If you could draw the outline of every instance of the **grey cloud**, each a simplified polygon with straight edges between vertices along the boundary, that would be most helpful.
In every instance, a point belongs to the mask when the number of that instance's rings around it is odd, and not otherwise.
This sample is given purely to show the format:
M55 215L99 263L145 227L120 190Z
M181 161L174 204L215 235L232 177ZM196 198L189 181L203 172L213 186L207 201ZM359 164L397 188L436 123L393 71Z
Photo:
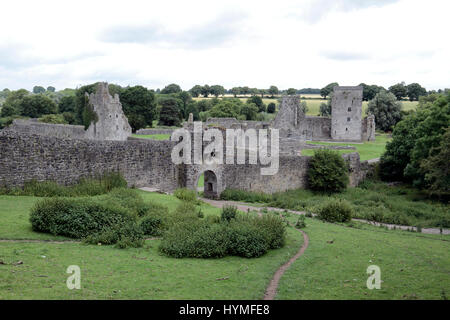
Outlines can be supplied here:
M353 52L341 51L325 51L327 52L322 52L321 55L326 58L332 60L345 61L366 60L370 58L370 56L364 53Z
M293 12L288 15L290 17L297 18L312 23L318 22L320 20L330 12L337 11L349 11L363 9L370 7L381 7L400 1L398 0L312 0L309 4L303 5L305 6L295 8Z
M166 30L163 26L156 24L151 24L136 26L129 25L115 26L107 29L102 32L99 37L100 41L115 43L129 43L150 44L180 48L194 48L201 49L219 46L239 35L242 24L245 16L241 13L228 12L217 17L213 20L201 25L174 32Z

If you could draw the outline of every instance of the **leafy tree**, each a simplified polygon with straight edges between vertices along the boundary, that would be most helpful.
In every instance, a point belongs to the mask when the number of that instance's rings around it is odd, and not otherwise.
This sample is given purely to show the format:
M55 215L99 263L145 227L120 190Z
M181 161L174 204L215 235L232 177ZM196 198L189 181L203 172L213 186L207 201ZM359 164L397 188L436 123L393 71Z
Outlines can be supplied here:
M23 89L20 89L16 91L11 91L8 95L4 103L3 104L3 109L7 107L7 111L5 111L5 113L17 115L21 114L20 113L20 105L24 97L28 96L30 94L27 90Z
M295 95L297 91L297 90L293 88L290 88L286 91L287 95Z
M326 149L316 150L310 162L308 172L308 181L310 189L317 191L331 193L345 191L349 181L347 164L341 155L337 151Z
M247 86L245 86L241 88L241 93L245 95L249 94L250 92L250 88Z
M158 102L162 105L162 106L159 117L159 123L160 125L171 126L180 126L181 122L181 117L177 103L177 99L173 98L168 98Z
M264 98L264 95L267 94L267 90L265 89L258 89L258 91L261 96L261 98Z
M13 116L17 114L17 110L12 106L10 105L6 105L2 107L0 116L3 117L9 117Z
M266 107L261 97L254 95L256 96L253 96L248 99L247 99L246 103L251 103L256 105L258 109L257 113L258 112L264 112L266 111ZM249 120L248 118L247 120Z
M124 88L121 93L120 98L122 104L123 110L129 121L129 123L132 128L133 132L140 129L148 126L152 126L152 124L155 114L156 105L154 93L146 88L139 85L137 86Z
M214 85L210 87L210 93L216 97L218 97L220 95L224 95L225 91L224 87L220 85Z
M209 94L211 93L210 90L211 89L209 85L205 84L202 88L201 93L205 98L208 97Z
M436 196L444 200L450 199L450 168L449 164L450 154L450 127L448 127L442 138L441 142L439 146L430 150L431 156L422 161L421 166L421 170L425 173L424 177L424 181L427 186L429 191L432 196Z
M76 97L74 96L66 96L62 97L58 104L58 108L60 113L69 112L75 113L76 111Z
M52 86L48 86L47 89L48 92L55 92L56 90L56 88Z
M33 93L36 94L40 94L45 92L47 90L44 87L40 86L34 86L33 89Z
M369 102L368 107L368 112L374 115L375 119L376 127L384 131L388 131L392 130L395 125L401 120L402 116L401 110L403 105L398 101L394 94L386 91L382 91L376 95L374 99Z
M405 177L412 180L414 185L423 188L428 186L425 180L425 176L427 173L426 168L421 165L428 158L437 154L437 150L439 149L444 134L450 123L450 94L443 95L430 106L421 109L417 112L424 114L418 116L424 119L414 128L417 137L413 148L411 152L411 161L406 167L404 173Z
M188 105L192 102L192 98L189 92L185 91L183 91L176 95L176 97L182 102L178 104L180 108L180 112L183 118L183 119L187 120L189 115L189 113L187 109Z
M339 84L335 82L336 83L331 83L326 86L320 90L320 94L323 98L327 98L333 91L335 86L339 86Z
M276 104L272 102L268 104L267 111L269 113L275 113L276 109Z
M233 87L231 90L231 92L234 96L235 97L240 94L241 94L242 89L239 87Z
M199 116L200 111L199 110L198 103L194 102L190 102L187 106L187 111L188 117L191 112L193 115L193 119L194 121L198 121L200 118L200 114Z
M327 102L328 103L321 103L319 110L320 116L327 117L331 117L332 108L331 107L332 93L330 97Z
M390 92L395 95L398 100L400 100L404 97L406 97L408 93L407 88L404 82L402 82L389 87L389 92Z
M197 96L201 95L202 91L202 86L198 85L195 85L194 87L190 89L190 92L193 97L199 97Z
M274 95L278 95L279 91L277 87L272 85L269 89L268 92L271 96L273 99Z
M423 188L431 187L435 181L436 171L431 170L431 164L437 162L441 155L443 140L450 123L450 94L440 96L432 102L425 103L418 108L417 111L410 114L397 124L394 130L392 141L387 144L386 148L386 152L382 155L380 163L380 177L386 180L400 180L408 182L412 182L415 186ZM446 172L444 169L441 173L442 177L446 176ZM438 165L435 170L440 170Z
M87 94L95 93L97 87L97 83L93 83L93 84L86 85L81 87L77 89L75 94L76 100L76 124L84 124L86 129L88 126L89 128L90 122L89 119L86 119L89 123L84 123L83 118L83 114L88 114L84 111L88 106L89 98L84 94L88 93Z
M428 94L427 93L426 89L421 86L417 83L412 83L407 86L407 94L409 98L410 101L418 101L420 96L424 96Z
M213 106L211 110L208 111L208 115L209 117L218 118L238 118L239 115L241 111L241 107L242 103L239 99L228 99L220 102L214 106Z
M178 93L182 91L179 85L173 83L168 85L163 89L161 90L161 94L167 94Z
M360 83L362 84L358 85L363 87L363 100L365 101L369 101L373 99L378 93L386 89L383 88L383 87L375 85L368 85L364 83Z
M256 104L252 103L247 103L242 106L241 111L240 113L245 116L245 120L249 120L248 121L252 120L256 120L256 119L258 112L258 107Z
M55 102L46 96L41 94L36 94L34 95L29 95L24 97L21 101L19 106L20 114L27 117L36 118L46 114L53 114L57 112L57 106Z

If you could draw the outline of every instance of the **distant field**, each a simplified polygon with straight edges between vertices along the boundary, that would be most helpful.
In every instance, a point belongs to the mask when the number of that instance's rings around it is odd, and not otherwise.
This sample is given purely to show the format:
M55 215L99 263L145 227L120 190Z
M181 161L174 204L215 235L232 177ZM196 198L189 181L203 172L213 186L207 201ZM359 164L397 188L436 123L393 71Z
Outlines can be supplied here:
M366 142L360 144L342 143L336 143L314 142L306 142L310 144L331 145L352 146L356 148L356 153L357 151L360 155L361 162L362 161L379 158L385 150L386 143L390 140L389 136L386 134L380 134L376 133L376 141ZM311 149L305 149L307 150L302 150L301 154L306 156L310 156L314 155L315 150ZM350 153L355 152L355 150L336 150L341 154Z
M327 103L327 99L319 99L315 100L304 100L307 102L308 110L307 115L311 115L315 116L319 115L320 105L323 103ZM403 110L406 111L413 110L417 108L418 102L416 101L412 102L408 101L402 101ZM368 102L364 100L363 105L363 116L367 115Z

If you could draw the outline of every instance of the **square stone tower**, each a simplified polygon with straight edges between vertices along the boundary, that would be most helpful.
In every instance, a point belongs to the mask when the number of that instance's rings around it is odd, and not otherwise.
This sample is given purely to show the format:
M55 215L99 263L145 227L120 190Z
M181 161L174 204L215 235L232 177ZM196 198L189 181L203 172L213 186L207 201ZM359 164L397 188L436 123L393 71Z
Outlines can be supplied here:
M350 87L336 86L334 90L332 98L332 112L331 133L331 137L333 140L348 141L361 141L362 135L362 104L363 88L360 86Z

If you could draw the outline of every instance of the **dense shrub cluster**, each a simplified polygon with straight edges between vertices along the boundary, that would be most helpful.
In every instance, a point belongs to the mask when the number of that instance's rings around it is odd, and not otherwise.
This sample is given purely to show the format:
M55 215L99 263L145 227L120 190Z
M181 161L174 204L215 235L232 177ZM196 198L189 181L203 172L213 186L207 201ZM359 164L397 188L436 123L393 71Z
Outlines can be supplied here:
M440 202L428 200L424 194L418 190L405 185L387 185L383 182L367 180L356 188L349 188L344 192L332 195L334 198L346 200L351 203L354 209L354 217L373 221L413 226L421 225L425 227L441 227L446 228L450 227L450 218L448 204L444 204ZM228 190L227 193L232 196L235 201L260 202L267 203L267 206L300 211L305 211L317 214L324 202L330 200L329 196L320 193L316 193L309 190L298 189L272 194L261 194L252 192ZM268 199L265 201L260 201L264 198Z
M318 214L319 219L329 222L347 222L351 220L353 210L351 205L347 200L334 199L329 201L325 204L319 209Z
M76 185L64 186L52 181L38 181L34 180L25 182L23 188L10 188L0 187L0 194L33 196L40 197L67 197L94 196L104 194L115 188L124 188L127 186L127 182L120 173L112 172L99 177L87 178L81 178Z
M136 247L142 246L145 236L161 236L163 228L163 218L168 212L167 207L151 203L144 202L138 192L132 189L116 188L106 195L95 198L48 198L36 203L31 212L30 219L33 230L82 240L87 243L115 244L119 247L124 248L130 246Z
M274 249L282 247L285 242L285 225L282 219L276 216L270 215L265 215L262 217L255 216L231 215L228 213L236 209L234 208L226 208L222 214L222 218L218 219L210 216L205 219L196 219L176 223L165 232L160 247L161 252L173 257L180 258L184 257L207 258L216 258L228 255L233 255L250 258L261 256L270 249Z
M220 197L222 200L237 201L242 201L258 203L266 203L271 201L272 199L271 195L266 194L264 193L254 192L250 192L242 190L232 189L226 189L221 193Z
M317 150L311 160L308 172L308 176L309 186L311 190L323 192L341 192L345 190L349 181L347 164L340 154L335 151L327 149L323 149L321 150Z

